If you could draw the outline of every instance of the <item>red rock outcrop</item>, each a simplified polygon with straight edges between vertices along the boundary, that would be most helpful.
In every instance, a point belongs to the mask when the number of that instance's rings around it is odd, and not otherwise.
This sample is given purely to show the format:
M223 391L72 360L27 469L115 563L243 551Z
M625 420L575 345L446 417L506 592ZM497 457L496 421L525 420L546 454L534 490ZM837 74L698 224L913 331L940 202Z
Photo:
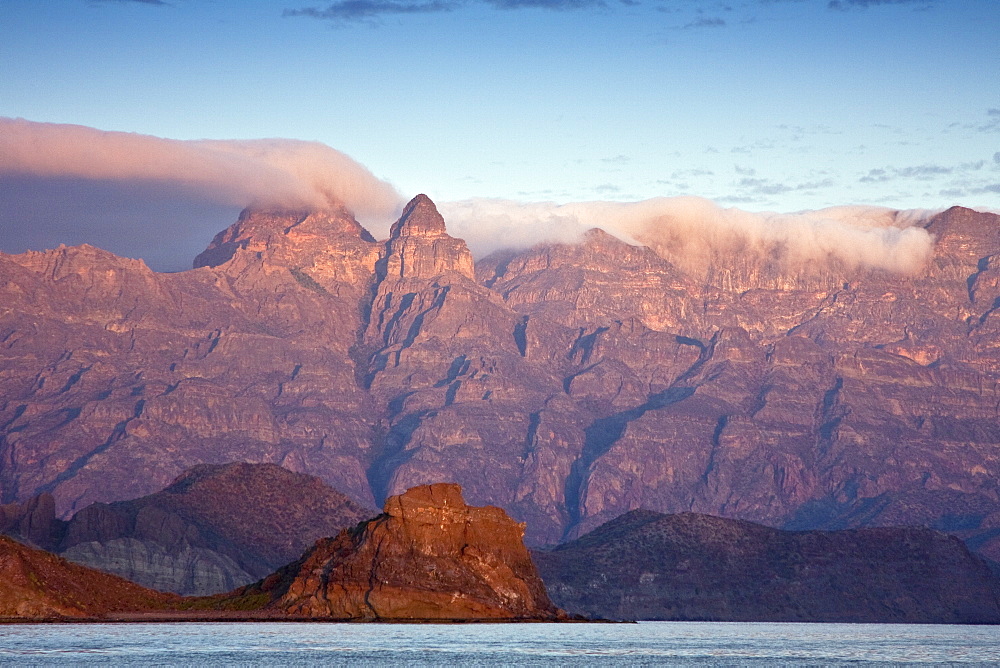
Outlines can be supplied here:
M522 540L524 528L499 508L466 506L459 485L441 483L417 487L387 500L383 514L335 537L322 539L298 561L239 595L262 591L275 597L269 607L296 617L379 620L555 620L564 616L552 605Z

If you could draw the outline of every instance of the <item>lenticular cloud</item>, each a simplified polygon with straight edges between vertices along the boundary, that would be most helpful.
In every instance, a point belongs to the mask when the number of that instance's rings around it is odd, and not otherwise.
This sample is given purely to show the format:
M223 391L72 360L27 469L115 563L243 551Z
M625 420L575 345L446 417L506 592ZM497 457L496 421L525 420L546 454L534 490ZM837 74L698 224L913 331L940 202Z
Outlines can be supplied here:
M922 212L900 212L880 207L850 206L789 214L755 213L719 206L706 199L694 197L657 198L633 203L605 202L584 202L559 205L552 203L522 203L505 200L478 199L444 204L441 208L453 234L464 237L477 255L508 246L527 247L543 241L573 242L587 229L598 227L626 241L648 245L659 254L688 269L697 271L711 264L724 264L735 256L753 256L774 261L791 270L813 266L834 266L847 269L871 268L912 275L925 266L932 253L933 240L926 230L916 225L922 218Z
M157 182L186 189L207 200L234 206L322 207L340 201L359 217L380 220L391 217L400 208L401 198L391 185L375 177L361 164L322 143L283 139L179 141L132 133L103 131L83 126L31 122L21 119L0 118L0 173L53 177L69 177L109 181Z

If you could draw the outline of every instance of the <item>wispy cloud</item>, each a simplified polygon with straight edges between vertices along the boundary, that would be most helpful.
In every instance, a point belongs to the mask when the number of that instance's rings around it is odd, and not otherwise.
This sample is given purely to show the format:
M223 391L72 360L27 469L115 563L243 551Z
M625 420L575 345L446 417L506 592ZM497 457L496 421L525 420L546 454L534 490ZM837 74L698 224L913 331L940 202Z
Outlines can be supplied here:
M979 160L951 166L932 164L926 164L899 168L895 167L876 168L872 169L865 175L857 179L862 183L884 183L900 179L911 179L927 181L944 176L967 173L981 170L986 164L985 160Z
M594 7L606 7L604 0L341 0L324 6L305 7L296 9L285 9L282 14L285 17L306 17L325 20L346 22L376 18L382 16L439 13L452 11L462 6L473 4L484 4L500 10L541 9L555 11L568 11Z
M1000 109L996 108L989 108L987 111L987 122L977 125L975 129L981 132L1000 132Z
M701 168L692 168L694 169L678 170L675 171L671 174L671 178L675 179L714 175L714 172L710 170Z
M735 183L742 197L755 196L771 196L784 194L792 192L811 191L834 186L834 181L829 178L820 180L795 183L780 182L771 179L746 176ZM746 173L747 169L741 172L738 168L737 173Z
M162 6L168 6L171 4L163 0L89 0L93 4L107 3L126 4L142 4Z
M719 17L707 17L701 16L695 20L682 26L681 29L686 30L704 28L716 28L726 26L726 21Z
M912 5L924 8L932 6L933 0L829 0L828 4L828 8L836 10L846 10L852 8L864 8L882 5Z
M566 10L571 10L597 6L602 7L606 6L603 0L486 0L486 3L500 9L506 9L508 10L530 8L539 8L559 11Z
M430 2L398 2L394 0L343 0L339 2L333 3L324 8L316 8L286 9L283 13L284 17L301 16L319 19L349 21L376 17L386 15L397 15L431 13L451 11L456 7L456 3L450 2L443 2L435 0Z

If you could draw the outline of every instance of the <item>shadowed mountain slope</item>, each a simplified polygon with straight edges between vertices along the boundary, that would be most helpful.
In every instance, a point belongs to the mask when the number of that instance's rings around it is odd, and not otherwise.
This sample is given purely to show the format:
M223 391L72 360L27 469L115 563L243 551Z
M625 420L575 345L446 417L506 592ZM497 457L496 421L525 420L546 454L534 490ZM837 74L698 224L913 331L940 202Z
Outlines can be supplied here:
M638 509L605 524L578 539L550 551L532 552L553 601L570 612L605 618L677 620L950 623L1000 623L1000 580L955 537L924 528L878 528L825 532L785 532L753 523L688 513L670 516Z

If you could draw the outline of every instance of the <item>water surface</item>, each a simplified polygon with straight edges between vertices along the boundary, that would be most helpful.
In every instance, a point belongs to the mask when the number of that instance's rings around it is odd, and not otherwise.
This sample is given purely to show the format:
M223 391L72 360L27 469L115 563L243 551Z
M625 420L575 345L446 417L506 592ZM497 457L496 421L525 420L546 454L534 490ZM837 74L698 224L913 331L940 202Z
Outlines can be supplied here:
M165 665L311 665L422 666L448 664L541 666L552 665L702 665L706 666L781 665L909 664L1000 665L1000 626L645 622L637 624L509 624L437 625L246 623L29 624L0 626L0 664L39 665L99 664L132 666Z

